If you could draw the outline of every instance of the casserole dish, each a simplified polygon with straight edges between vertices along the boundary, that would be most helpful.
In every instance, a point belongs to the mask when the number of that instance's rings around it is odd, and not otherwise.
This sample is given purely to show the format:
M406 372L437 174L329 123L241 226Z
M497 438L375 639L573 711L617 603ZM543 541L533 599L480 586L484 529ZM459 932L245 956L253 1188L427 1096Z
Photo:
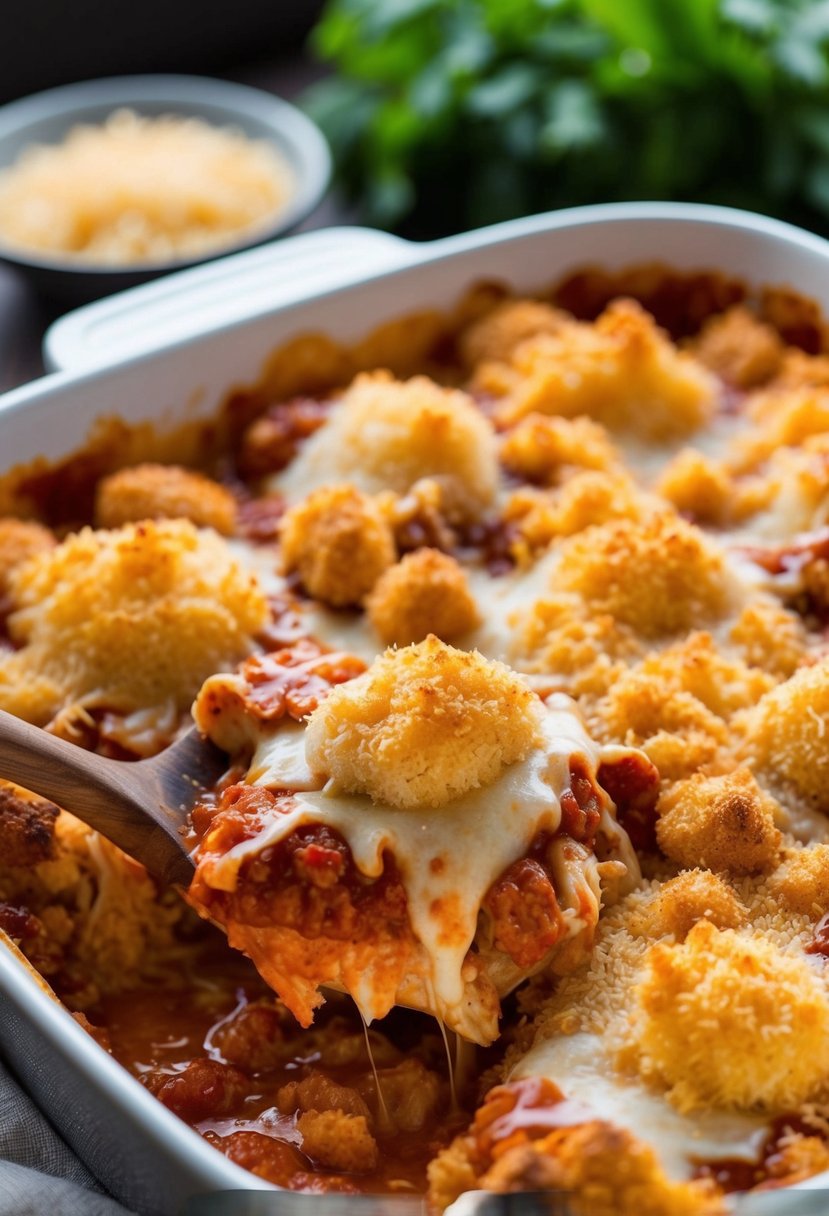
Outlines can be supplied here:
M362 240L361 266L352 276L343 267L336 287L319 281L305 296L268 305L260 298L252 315L222 314L235 263L210 271L222 278L198 332L190 332L200 292L219 282L197 272L179 281L147 289L66 323L51 336L51 358L68 370L8 396L0 407L2 470L40 458L53 462L82 447L95 421L114 412L132 424L153 422L162 427L209 416L233 388L248 382L273 349L306 332L321 332L341 342L353 342L388 318L448 304L481 277L502 281L526 293L589 263L613 269L656 259L679 269L712 268L755 284L788 285L826 307L827 246L817 239L770 222L714 209L642 206L596 209L536 218L418 249L382 239L374 248L375 274L365 275L372 234L342 234L353 249ZM176 1137L166 1135L166 1125L137 1098L135 1085L102 1057L96 1135L107 1136L117 1120L101 1116L121 1081L123 1091L114 1104L119 1117L133 1121L131 1161L118 1160L118 1132L96 1148L89 1144L87 1128L64 1116L55 1116L63 1132L116 1194L143 1210L170 1210L193 1189L221 1186L220 1168L231 1168L181 1129ZM3 1046L38 1099L50 1102L49 1088L33 1060L51 1054L50 1075L61 1077L56 1060L74 1040L61 1031L60 1011L46 1012L45 998L11 954L0 957L0 985L11 1016L2 1023ZM110 363L96 369L83 340L97 328ZM314 256L318 238L306 237L285 254ZM157 1159L159 1127L169 1144L162 1181ZM177 305L186 317L174 342L169 340ZM250 1178L234 1169L226 1185L252 1185ZM67 369L73 359L87 367L82 372ZM139 325L146 350L135 350ZM153 329L163 301L166 319ZM69 1079L61 1095L69 1099L73 1086ZM336 242L337 234L323 234L319 241ZM85 1051L75 1055L94 1068ZM146 1177L155 1173L152 1191Z

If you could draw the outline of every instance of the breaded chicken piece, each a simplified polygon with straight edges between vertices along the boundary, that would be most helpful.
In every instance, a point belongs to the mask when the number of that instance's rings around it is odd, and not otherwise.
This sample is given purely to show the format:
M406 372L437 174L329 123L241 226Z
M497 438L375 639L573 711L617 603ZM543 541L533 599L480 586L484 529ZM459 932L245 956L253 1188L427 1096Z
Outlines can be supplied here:
M509 426L531 413L554 414L572 418L585 414L613 430L632 433L644 440L657 442L698 429L713 415L720 389L714 376L689 355L678 350L640 305L629 299L615 300L593 324L573 324L558 334L529 338L516 348L508 363L484 363L474 377L473 388L502 399L496 416L501 425Z
M49 529L37 523L10 518L0 518L0 601L8 594L10 579L13 570L25 562L29 558L53 548L57 542Z
M14 609L8 628L19 650L0 656L0 707L38 724L46 724L64 707L101 705L122 713L170 704L186 711L206 677L231 667L252 650L254 637L270 618L269 604L256 578L242 567L221 537L210 531L199 531L187 521L148 522L111 531L85 529L14 570L9 589Z
M501 663L487 660L477 652L461 652L432 637L401 650L387 650L364 675L335 688L309 719L306 736L306 756L312 769L332 778L338 788L350 793L366 793L376 802L402 808L421 806L438 807L468 791L491 783L507 765L523 759L537 742L541 704L523 680Z
M772 779L787 787L815 809L829 814L829 747L826 742L829 725L829 662L824 661L802 668L788 680L766 693L754 709L745 714L746 757Z
M692 345L695 356L707 367L736 388L747 390L755 388L771 380L781 370L785 346L778 332L771 326L761 321L745 306L737 305L709 319Z
M231 535L235 527L237 509L235 500L231 492L212 479L182 467L154 464L144 464L121 470L103 479L97 488L95 503L95 526L109 529L149 519L188 519L198 527L211 527L223 535Z
M285 572L296 571L309 594L335 607L359 604L371 590L379 578L396 560L396 552L392 531L381 510L372 498L350 484L339 484L317 489L285 515L281 530L281 554Z
M456 559L435 549L423 548L404 556L400 562L385 571L366 600L366 609L370 622L384 643L402 646L421 641L430 633L445 641L451 641L474 628L480 623L480 615L465 572Z
M655 944L650 948L636 996L634 1023L644 1073L668 1086L670 1098L683 1112L706 1107L746 1109L792 1110L811 1097L829 1076L829 999L824 981L803 958L783 954L775 945L760 938L748 938L731 929L720 930L703 920L690 931L683 945Z
M405 495L423 478L438 479L444 490L447 511L459 518L474 518L494 499L498 481L497 445L493 427L466 393L442 387L422 374L402 383L383 371L359 375L331 411L328 421L311 437L288 468L268 484L294 502L318 487L346 480L370 495L387 489Z
M482 318L474 322L464 330L459 339L459 350L463 361L467 367L472 368L485 360L508 360L516 346L526 339L542 334L557 334L574 322L570 314L537 300L522 299L518 300L507 300L499 304Z
M623 519L588 529L563 542L556 580L558 588L581 595L598 613L608 613L646 637L661 637L700 626L725 614L735 594L721 551L698 529L668 513L661 516L650 516L641 521Z
M772 869L778 858L782 838L775 824L776 802L761 789L748 768L741 768L728 775L708 778L701 774L695 774L686 780L678 782L659 798L656 832L659 846L668 858L686 867L699 866L736 875L756 873Z

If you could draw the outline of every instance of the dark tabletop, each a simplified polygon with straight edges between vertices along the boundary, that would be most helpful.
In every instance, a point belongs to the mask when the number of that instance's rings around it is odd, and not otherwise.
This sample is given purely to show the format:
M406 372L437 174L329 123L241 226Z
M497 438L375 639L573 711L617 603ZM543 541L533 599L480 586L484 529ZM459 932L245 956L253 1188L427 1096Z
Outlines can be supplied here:
M65 307L39 298L29 283L12 268L0 264L0 393L41 375L44 371L41 353L42 338L47 326L64 311ZM285 60L261 63L223 74L227 78L267 90L289 100L293 98L320 73L299 54ZM300 231L347 222L346 213L329 197L303 224Z

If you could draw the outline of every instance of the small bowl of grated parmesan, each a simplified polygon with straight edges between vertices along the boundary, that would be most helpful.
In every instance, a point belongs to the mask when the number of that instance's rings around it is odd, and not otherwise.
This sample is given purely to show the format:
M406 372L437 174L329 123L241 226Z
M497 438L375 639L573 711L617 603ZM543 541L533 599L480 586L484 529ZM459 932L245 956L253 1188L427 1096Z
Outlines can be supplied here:
M23 270L49 295L75 301L95 298L181 268L259 244L288 232L304 219L322 198L330 177L330 158L325 140L313 122L293 106L259 90L208 78L162 75L103 79L50 90L0 108L0 258Z

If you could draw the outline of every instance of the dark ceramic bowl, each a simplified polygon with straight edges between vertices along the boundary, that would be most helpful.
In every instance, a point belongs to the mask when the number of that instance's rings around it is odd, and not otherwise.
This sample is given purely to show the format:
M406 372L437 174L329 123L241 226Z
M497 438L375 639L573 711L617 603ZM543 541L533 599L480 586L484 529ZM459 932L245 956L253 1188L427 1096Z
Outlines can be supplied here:
M264 243L291 231L312 211L326 191L331 170L329 149L317 126L297 108L265 92L245 86L197 76L149 75L101 79L52 89L0 108L0 169L14 163L23 150L33 144L55 144L61 142L70 129L80 123L101 124L112 111L125 106L146 117L172 113L201 119L217 126L232 125L250 137L272 143L290 165L295 179L295 192L270 223L244 239L198 257L127 266L97 265L51 256L42 256L0 243L0 259L22 271L47 296L75 303L91 300L183 268Z

